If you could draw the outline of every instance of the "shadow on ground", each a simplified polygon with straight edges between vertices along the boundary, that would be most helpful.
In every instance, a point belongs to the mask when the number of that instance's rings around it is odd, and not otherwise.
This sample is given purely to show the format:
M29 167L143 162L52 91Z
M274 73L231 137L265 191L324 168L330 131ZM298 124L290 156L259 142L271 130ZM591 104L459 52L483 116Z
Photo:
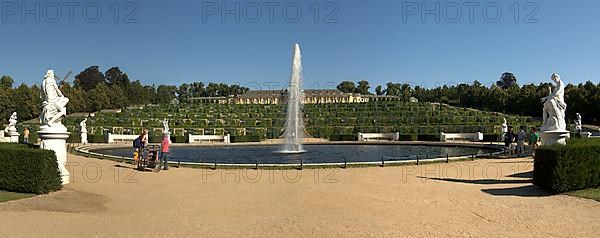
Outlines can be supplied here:
M498 196L510 196L533 197L550 196L554 194L546 190L540 188L533 184L532 175L532 171L528 171L526 172L522 172L509 175L506 177L515 178L522 178L520 179L508 179L504 180L496 179L469 179L447 178L442 178L420 177L421 178L429 179L438 181L442 181L460 183L483 185L492 185L515 184L524 184L525 186L505 188L485 188L481 189L481 191L491 195Z

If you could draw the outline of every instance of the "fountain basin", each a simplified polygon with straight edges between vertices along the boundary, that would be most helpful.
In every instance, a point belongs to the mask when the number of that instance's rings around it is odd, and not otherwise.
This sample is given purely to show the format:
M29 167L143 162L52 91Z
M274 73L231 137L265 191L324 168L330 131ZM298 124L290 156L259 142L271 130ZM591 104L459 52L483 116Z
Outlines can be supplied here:
M171 150L170 161L188 164L205 164L214 163L232 165L251 165L255 164L290 165L302 163L306 165L317 164L362 163L379 163L383 159L387 161L407 161L414 160L418 156L421 161L452 157L479 155L499 152L501 150L494 146L484 145L468 145L433 143L429 144L409 144L387 143L383 144L363 143L350 143L346 144L305 144L303 153L281 153L281 145L240 145L218 146L180 146L174 145ZM91 149L96 153L131 158L133 151L130 147L122 148Z

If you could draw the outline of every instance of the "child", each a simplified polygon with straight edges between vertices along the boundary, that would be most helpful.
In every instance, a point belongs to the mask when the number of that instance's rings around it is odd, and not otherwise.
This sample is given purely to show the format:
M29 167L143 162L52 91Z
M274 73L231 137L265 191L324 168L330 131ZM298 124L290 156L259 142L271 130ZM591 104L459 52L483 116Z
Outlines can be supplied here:
M163 166L164 171L165 170L168 170L168 163L169 147L171 143L170 138L170 134L169 132L165 132L164 135L161 145L161 157L160 162ZM160 163L159 165L159 170L160 168Z
M133 156L133 160L134 158L133 164L137 164L139 159L139 148L135 148L134 151Z

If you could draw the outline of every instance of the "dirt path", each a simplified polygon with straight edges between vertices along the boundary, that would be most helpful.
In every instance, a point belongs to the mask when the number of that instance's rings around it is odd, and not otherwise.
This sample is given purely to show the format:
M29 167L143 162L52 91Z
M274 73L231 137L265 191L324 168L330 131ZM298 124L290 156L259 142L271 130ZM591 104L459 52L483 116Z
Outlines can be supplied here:
M0 204L0 237L266 237L520 237L596 237L600 230L600 202L561 195L552 196L530 184L531 159L480 160L476 161L401 167L283 171L172 169L168 171L141 173L115 162L92 159L70 155L69 160L73 166L73 181L61 191L47 195Z

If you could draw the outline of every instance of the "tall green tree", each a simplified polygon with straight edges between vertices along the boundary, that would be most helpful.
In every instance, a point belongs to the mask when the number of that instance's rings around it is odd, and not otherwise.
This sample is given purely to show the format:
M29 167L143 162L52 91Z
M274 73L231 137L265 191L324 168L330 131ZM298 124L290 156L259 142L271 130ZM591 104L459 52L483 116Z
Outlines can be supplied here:
M383 95L385 93L382 91L382 87L381 85L377 85L375 89L375 92L377 96Z
M14 80L9 76L5 76L7 75L0 77L0 88L8 89L13 87Z
M355 82L347 81L342 81L337 87L337 89L345 93L352 93L356 91L356 87L354 83Z
M516 76L512 73L508 72L506 72L501 75L500 80L496 82L496 85L504 89L509 89L509 88L514 86L517 85L517 80Z
M86 69L77 75L75 76L74 85L76 88L80 88L86 91L87 91L97 88L95 87L99 84L105 83L105 78L104 74L100 71L98 66L91 66Z
M370 87L369 82L365 80L362 80L358 82L358 87L357 85L356 90L355 92L363 95L367 95L372 94L369 91Z
M115 85L119 87L124 90L128 89L131 83L129 78L128 75L122 72L119 67L113 67L111 68L105 72L105 77L106 83L110 86Z

